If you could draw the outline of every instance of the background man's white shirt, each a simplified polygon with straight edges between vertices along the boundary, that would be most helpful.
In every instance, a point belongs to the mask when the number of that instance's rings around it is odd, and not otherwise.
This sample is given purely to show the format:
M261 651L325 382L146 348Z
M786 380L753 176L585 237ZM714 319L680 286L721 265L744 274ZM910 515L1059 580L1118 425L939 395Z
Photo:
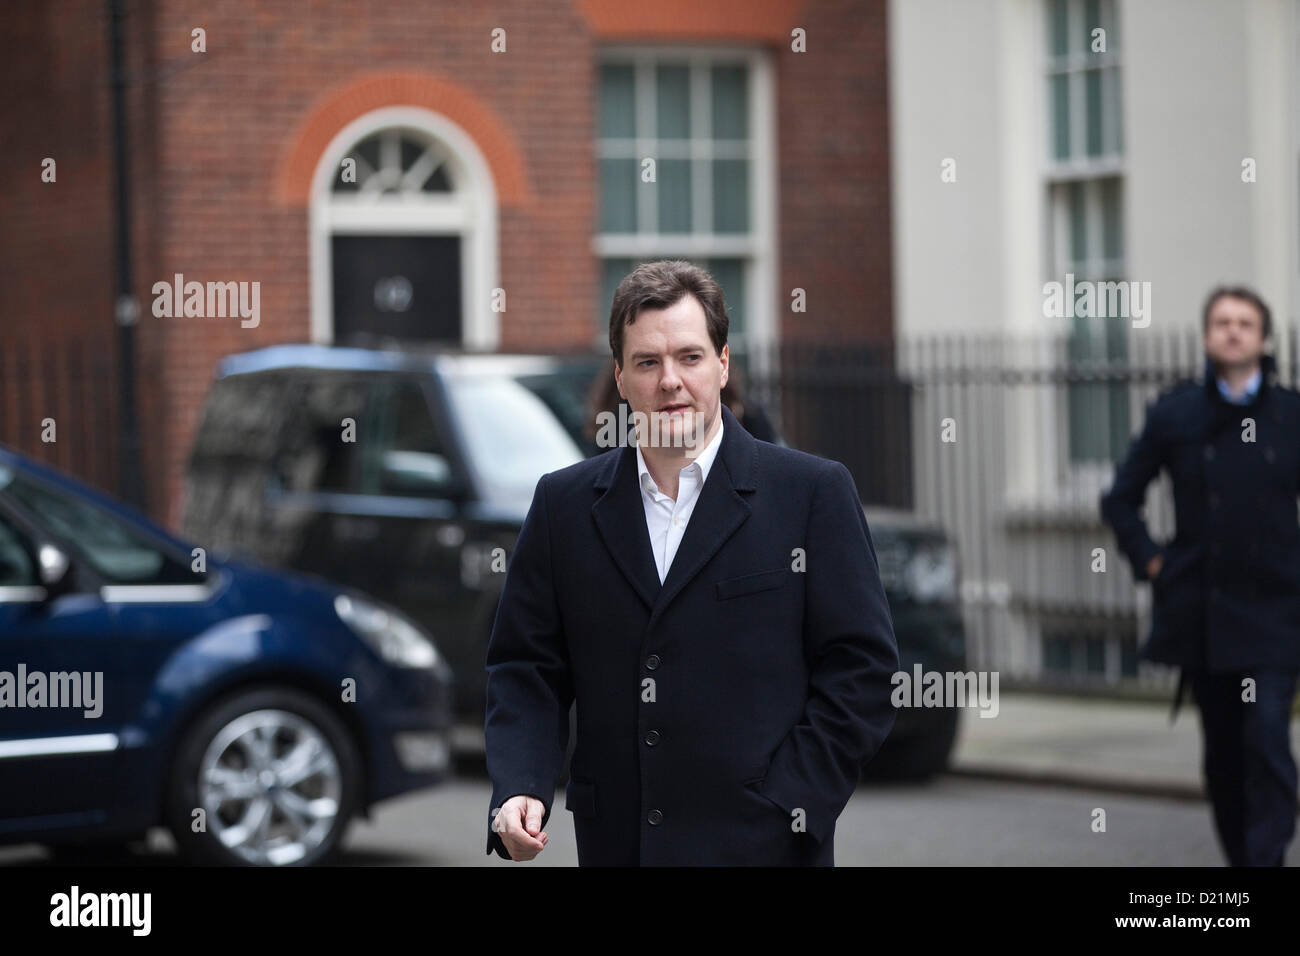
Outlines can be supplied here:
M660 581L662 585L684 534L710 468L719 449L724 425L720 415L719 429L713 438L692 462L680 470L676 500L661 492L652 478L639 445L636 449L640 484L647 526Z

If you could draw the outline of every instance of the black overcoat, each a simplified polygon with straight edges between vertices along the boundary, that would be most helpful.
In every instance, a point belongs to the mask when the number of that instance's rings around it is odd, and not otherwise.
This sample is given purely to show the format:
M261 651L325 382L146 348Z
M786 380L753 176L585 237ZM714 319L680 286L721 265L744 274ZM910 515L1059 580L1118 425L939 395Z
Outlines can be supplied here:
M1147 580L1146 564L1155 553L1164 553L1163 565L1153 584L1153 622L1141 655L1149 660L1218 672L1244 671L1257 667L1300 665L1300 524L1297 519L1297 495L1300 491L1300 394L1274 382L1275 362L1266 354L1261 363L1261 384L1252 402L1241 406L1227 402L1217 389L1215 368L1207 358L1203 380L1181 382L1161 394L1148 408L1145 423L1116 472L1114 483L1101 497L1102 517L1112 528L1137 580ZM1154 543L1140 514L1147 487L1163 467L1171 476L1177 533L1165 546Z
M576 698L576 737L565 801L574 819L579 865L832 865L835 822L859 781L860 771L892 729L891 678L898 668L897 646L872 540L852 478L843 464L753 439L723 405L724 437L663 585L655 568L639 486L635 446L620 447L542 477L510 562L487 653L486 757L493 786L492 809L514 794L532 793L550 810L567 743L570 702ZM509 857L489 824L487 852Z

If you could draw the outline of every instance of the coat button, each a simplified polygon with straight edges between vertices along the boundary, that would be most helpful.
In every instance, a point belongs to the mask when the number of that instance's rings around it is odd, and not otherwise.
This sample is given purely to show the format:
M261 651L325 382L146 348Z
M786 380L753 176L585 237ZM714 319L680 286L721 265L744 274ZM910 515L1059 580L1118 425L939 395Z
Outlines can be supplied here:
M652 654L646 659L645 664L646 668L652 671L658 668L661 662L659 655Z
M1215 456L1215 448L1211 445L1206 445L1203 450L1204 456L1206 460L1213 460Z
M660 741L660 735L657 731L651 730L646 735L644 739L646 744L649 746L654 746Z
M652 809L647 816L647 822L653 826L657 826L662 823L663 815L658 809Z

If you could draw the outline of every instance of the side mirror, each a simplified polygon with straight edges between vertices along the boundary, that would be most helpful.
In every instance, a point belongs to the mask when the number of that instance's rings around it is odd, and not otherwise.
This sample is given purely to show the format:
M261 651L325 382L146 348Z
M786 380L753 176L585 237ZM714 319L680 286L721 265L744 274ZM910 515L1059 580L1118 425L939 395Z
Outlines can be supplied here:
M38 551L39 577L47 593L47 599L55 597L66 591L70 561L65 552L51 544L42 544Z
M464 483L454 475L449 461L445 456L432 453L408 451L388 451L383 454L381 461L381 491L386 494L455 499L465 498L468 490Z

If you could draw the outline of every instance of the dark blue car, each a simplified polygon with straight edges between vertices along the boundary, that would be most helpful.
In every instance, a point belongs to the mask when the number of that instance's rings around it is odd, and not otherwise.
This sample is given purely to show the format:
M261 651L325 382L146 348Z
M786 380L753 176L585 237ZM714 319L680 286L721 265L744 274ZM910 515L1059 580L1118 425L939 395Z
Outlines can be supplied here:
M206 553L84 485L0 446L0 844L38 842L60 847L138 839L152 826L166 825L186 857L200 862L257 865L302 865L320 862L337 850L350 818L384 799L435 783L449 773L450 671L430 636L395 609L313 577L280 572Z

